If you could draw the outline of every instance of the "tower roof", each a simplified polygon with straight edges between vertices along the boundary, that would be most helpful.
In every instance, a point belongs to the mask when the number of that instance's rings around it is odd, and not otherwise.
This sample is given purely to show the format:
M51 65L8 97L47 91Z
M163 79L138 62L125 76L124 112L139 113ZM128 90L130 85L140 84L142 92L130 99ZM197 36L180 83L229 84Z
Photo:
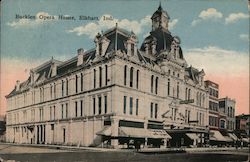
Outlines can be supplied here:
M169 19L170 19L170 17L167 12L168 11L163 10L160 2L158 9L153 13L153 14L151 18L152 20L155 16L156 17L164 15Z

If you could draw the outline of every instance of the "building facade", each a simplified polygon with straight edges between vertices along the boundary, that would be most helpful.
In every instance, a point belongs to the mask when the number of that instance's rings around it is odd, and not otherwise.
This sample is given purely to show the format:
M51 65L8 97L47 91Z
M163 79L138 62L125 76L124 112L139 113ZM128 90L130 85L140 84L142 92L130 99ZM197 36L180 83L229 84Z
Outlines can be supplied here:
M249 115L243 114L236 116L236 125L235 132L238 137L240 141L242 141L245 146L247 146L250 142L250 115L248 114Z
M168 29L169 15L159 6L152 16L152 29L139 48L137 37L133 32L129 32L116 26L102 33L98 33L95 38L95 48L86 51L82 49L77 50L77 55L71 59L63 62L53 59L31 70L29 78L23 82L17 81L15 88L7 97L7 141L16 143L49 144L75 145L84 146L109 147L127 147L131 144L137 142L146 147L160 147L204 144L208 130L208 92L204 83L204 71L187 65L180 44L180 37L172 36Z
M235 129L235 105L236 101L227 97L223 98L220 98L219 101L220 117L221 115L220 124L220 129L226 129L230 132L233 132Z

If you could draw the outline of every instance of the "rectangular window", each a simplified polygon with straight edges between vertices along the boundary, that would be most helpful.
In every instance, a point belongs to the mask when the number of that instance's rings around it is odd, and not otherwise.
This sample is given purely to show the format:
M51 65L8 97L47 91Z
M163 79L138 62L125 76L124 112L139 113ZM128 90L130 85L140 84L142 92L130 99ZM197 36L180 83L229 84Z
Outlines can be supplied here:
M159 93L158 92L158 77L156 77L155 84L155 94Z
M167 90L167 94L170 95L170 79L168 79Z
M80 103L80 116L83 116L83 100L81 100Z
M53 113L54 113L53 118L55 121L56 117L56 109L55 111L56 107L54 105L53 109Z
M75 79L75 91L77 94L78 90L78 76L76 74Z
M94 88L96 88L96 70L94 68Z
M66 79L66 97L68 94L68 79Z
M150 106L150 118L153 118L153 103L151 103Z
M104 96L104 112L106 115L107 111L107 96Z
M102 110L100 109L102 109L101 104L102 106L101 97L100 95L98 98L98 112L100 115Z
M52 120L52 107L50 105L50 120Z
M64 117L64 108L62 103L61 108L61 119L65 118Z
M124 70L124 84L126 87L127 74L127 65L125 65Z
M68 103L66 103L65 108L65 117L68 118Z
M153 93L153 89L154 81L154 76L152 74L151 79L151 93Z
M136 79L136 87L138 90L139 86L139 77L140 73L139 75L139 70L137 70Z
M130 115L134 114L133 113L133 99L134 98L130 97Z
M52 95L53 87L51 83L50 88L50 98L51 100L53 96Z
M54 100L56 97L56 84L54 82Z
M158 104L155 104L155 118L157 118L158 114Z
M95 109L96 106L94 105L96 105L95 100L95 98L93 98L93 114L94 116L96 112Z
M124 96L124 107L123 111L125 115L126 113L126 101L127 103L126 99L127 101L127 96Z
M105 65L105 85L109 84L108 83L108 67L109 66Z
M81 72L81 91L83 91L83 74Z
M75 117L79 116L78 115L78 109L77 100L75 103Z
M102 87L102 67L99 67L99 87Z
M61 84L62 84L61 87L62 85L61 89L62 93L62 98L64 95L64 81L62 79Z
M136 115L138 115L139 102L139 99L136 99Z

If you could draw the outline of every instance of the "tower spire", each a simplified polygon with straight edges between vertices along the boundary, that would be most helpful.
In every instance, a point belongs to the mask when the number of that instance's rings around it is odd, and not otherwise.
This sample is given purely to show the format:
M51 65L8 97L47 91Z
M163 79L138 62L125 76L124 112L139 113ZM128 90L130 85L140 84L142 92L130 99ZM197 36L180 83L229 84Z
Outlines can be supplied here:
M158 10L162 10L161 3L161 2L160 0Z

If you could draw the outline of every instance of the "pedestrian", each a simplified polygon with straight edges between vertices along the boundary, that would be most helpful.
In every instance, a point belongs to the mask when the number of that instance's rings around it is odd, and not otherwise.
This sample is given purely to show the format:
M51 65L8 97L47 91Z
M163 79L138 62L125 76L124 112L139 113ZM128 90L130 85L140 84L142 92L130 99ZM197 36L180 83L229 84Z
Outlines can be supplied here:
M241 139L241 150L243 147L243 141Z
M140 143L141 142L137 141L136 140L135 145L136 152L138 152L140 148Z

